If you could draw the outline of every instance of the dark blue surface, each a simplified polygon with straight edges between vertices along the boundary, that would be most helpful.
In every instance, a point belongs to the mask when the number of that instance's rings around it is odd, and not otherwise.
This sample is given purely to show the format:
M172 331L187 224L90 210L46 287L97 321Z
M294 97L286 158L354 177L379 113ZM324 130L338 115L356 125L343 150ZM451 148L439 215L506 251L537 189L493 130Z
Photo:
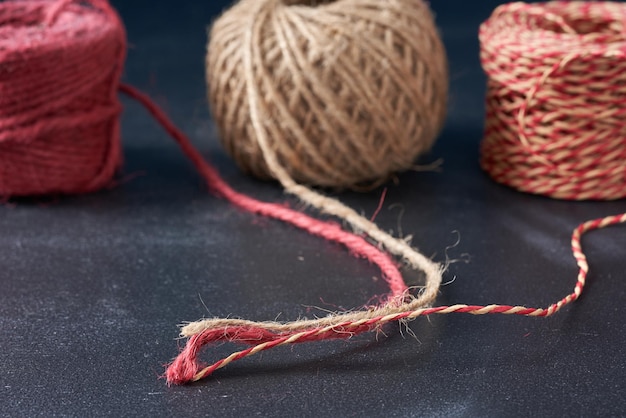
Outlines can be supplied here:
M592 268L584 298L553 318L439 316L418 320L409 325L416 338L395 325L383 335L277 349L231 365L199 384L169 388L161 378L164 364L177 353L177 323L212 315L268 320L281 313L280 320L325 313L308 306L332 310L359 307L385 290L375 269L350 257L342 250L284 225L250 216L209 195L196 173L174 144L138 105L126 101L123 122L125 173L137 176L113 190L43 202L20 202L0 207L0 334L0 416L332 416L439 417L510 416L625 416L626 335L623 316L626 233L623 226L591 234L583 240ZM445 249L461 237L460 245L448 252L453 259L469 254L471 262L451 264L438 303L500 303L545 306L573 289L577 270L569 248L570 230L587 219L626 211L626 202L563 202L518 193L493 183L478 167L478 146L482 135L484 80L478 60L477 27L499 2L447 1L432 2L450 58L451 98L447 127L427 160L444 159L443 172L401 174L399 185L390 185L385 208L377 219L385 230L401 228L423 252L443 262ZM242 175L220 149L206 106L203 66L207 26L226 2L119 1L114 2L125 22L130 45L125 80L152 94L236 189L273 202L287 199L276 184L259 182ZM342 193L341 199L369 216L378 204L380 190L370 194ZM207 362L223 357L235 347L224 346L205 352Z

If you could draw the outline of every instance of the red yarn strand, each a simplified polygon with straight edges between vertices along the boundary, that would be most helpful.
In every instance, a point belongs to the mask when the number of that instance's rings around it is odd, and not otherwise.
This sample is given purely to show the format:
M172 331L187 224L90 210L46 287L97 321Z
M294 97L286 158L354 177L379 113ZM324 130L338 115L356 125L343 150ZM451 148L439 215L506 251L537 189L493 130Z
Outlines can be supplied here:
M280 204L264 202L255 199L235 191L222 179L214 168L210 166L189 140L171 121L164 112L157 107L147 96L131 86L122 83L119 89L125 94L141 103L163 127L171 137L175 139L184 153L188 157L205 180L210 190L216 195L224 198L234 205L252 213L279 220L304 230L310 234L345 246L354 256L364 258L379 267L392 292L390 297L399 298L406 296L408 289L395 263L387 254L368 242L362 237L344 230L338 224L319 220Z

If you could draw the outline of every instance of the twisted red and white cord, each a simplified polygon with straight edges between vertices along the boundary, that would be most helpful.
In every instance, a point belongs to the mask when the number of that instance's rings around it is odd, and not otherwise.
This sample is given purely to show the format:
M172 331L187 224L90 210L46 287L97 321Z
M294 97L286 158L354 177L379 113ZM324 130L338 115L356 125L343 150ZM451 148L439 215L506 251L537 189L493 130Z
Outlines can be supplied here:
M332 339L348 338L356 334L378 329L386 323L414 319L421 316L437 314L466 313L476 315L494 314L515 315L534 317L545 317L553 315L566 305L578 299L583 291L589 270L587 259L581 247L581 236L587 232L626 222L626 213L620 215L607 217L586 222L578 226L572 234L571 247L579 269L578 277L573 291L560 300L545 308L531 308L522 306L500 305L495 304L486 306L474 305L459 305L434 307L402 312L355 321L350 321L330 326L300 332L286 333L273 333L264 329L254 328L255 323L242 321L241 326L218 329L208 329L191 336L186 346L168 370L167 377L170 383L181 384L202 379L233 362L276 347L292 344ZM201 368L198 359L201 348L210 343L214 343L220 341L234 341L252 345L250 348L236 352L207 367Z

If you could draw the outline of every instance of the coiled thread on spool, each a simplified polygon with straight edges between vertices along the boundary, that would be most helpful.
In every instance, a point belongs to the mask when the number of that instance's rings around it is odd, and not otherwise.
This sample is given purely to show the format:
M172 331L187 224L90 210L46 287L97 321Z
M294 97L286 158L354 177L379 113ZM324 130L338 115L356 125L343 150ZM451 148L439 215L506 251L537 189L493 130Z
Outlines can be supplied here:
M125 55L125 32L116 14L105 1L94 0L86 2L68 1L27 0L0 2L0 162L0 197L57 194L75 194L96 191L110 182L121 161L121 150L119 138L119 114L121 110L117 94L117 90Z
M487 116L485 136L482 146L482 168L497 181L522 191L563 199L582 200L587 199L608 200L626 197L626 56L626 4L615 2L593 2L561 1L542 4L511 3L497 8L489 20L482 25L480 31L482 65L488 75Z

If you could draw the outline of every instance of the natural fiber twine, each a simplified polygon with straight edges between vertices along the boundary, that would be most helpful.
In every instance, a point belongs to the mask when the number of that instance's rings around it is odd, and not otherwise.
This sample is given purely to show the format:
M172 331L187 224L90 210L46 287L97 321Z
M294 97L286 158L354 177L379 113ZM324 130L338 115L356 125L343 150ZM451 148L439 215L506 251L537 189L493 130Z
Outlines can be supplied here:
M514 3L500 6L480 29L482 64L489 77L488 87L486 132L482 147L482 167L497 181L523 191L564 199L580 200L589 199L606 200L626 198L626 4L614 2L594 2L563 1L540 4Z
M331 1L299 0L241 0L215 22L211 31L206 66L211 108L226 149L244 170L262 178L279 177L270 160L274 160L295 181L312 185L342 188L358 188L379 184L395 172L407 170L414 164L416 157L431 147L444 121L448 83L446 55L427 4L420 0L341 0Z

